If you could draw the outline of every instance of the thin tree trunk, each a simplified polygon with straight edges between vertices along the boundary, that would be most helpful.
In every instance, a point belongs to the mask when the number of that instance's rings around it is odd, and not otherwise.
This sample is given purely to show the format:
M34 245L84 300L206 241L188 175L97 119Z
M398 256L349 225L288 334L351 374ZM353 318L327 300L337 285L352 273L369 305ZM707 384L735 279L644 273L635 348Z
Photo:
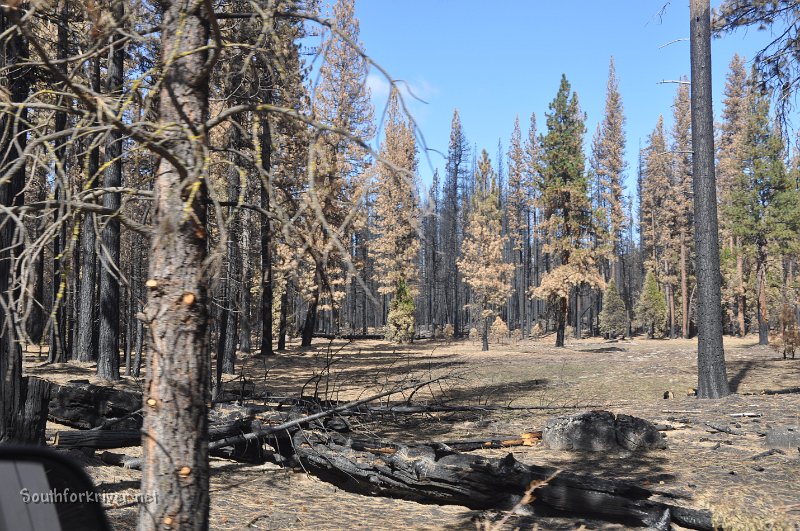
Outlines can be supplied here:
M738 333L740 337L744 337L746 333L745 313L746 309L746 290L744 282L744 258L743 251L737 238L735 250L737 257L736 271L737 281L737 311Z
M32 295L32 303L26 325L27 333L32 344L38 346L39 357L41 356L46 320L45 303L46 305L44 273L45 260L44 251L35 255L31 264L32 274L30 287ZM35 201L45 201L47 197L47 169L40 166L32 169L31 175L26 187L36 191L32 198ZM34 238L40 238L44 230L45 220L37 220L32 228ZM27 120L27 109L23 108L19 111L23 113L23 120ZM27 143L27 136L23 135L20 140ZM24 124L18 124L18 128L24 128Z
M119 380L120 292L118 276L120 263L120 225L118 217L113 215L108 218L101 234L100 273L100 323L98 347L97 377L109 380ZM104 185L108 187L119 187L122 183L122 133L113 129L109 134L108 143L105 150L108 167L105 172ZM125 51L122 45L117 45L112 51L107 76L107 93L116 98L121 103L124 78L124 61ZM119 193L105 193L103 197L103 207L116 212L121 206ZM121 24L125 16L123 0L114 0L111 9L113 19ZM120 35L114 34L111 38L116 39Z
M486 317L481 320L483 321L482 326L481 336L482 342L482 351L488 351L489 349L488 335L490 324L490 317Z
M290 280L286 279L284 291L281 296L281 303L279 323L279 329L278 344L277 351L286 351L287 322L289 299Z
M93 330L95 313L96 267L96 251L95 247L96 239L93 214L89 212L84 212L82 222L80 237L80 244L81 250L80 259L81 263L80 270L81 279L80 283L79 306L77 326L76 355L77 361L88 362L94 358ZM88 167L88 174L90 179L95 179L99 168L99 147L95 146L90 151ZM93 64L93 85L96 91L99 84L99 59L94 59Z
M680 254L681 266L681 286L682 320L682 336L685 340L689 338L689 304L688 281L688 252L686 238L686 231L684 227L681 231L680 239L681 238Z
M675 339L675 289L671 284L667 284L667 298L669 301L669 339Z
M66 229L65 221L60 227L54 240L53 295L52 325L50 336L50 348L47 362L63 362L67 361L66 342L66 269L65 265L66 259L65 251L67 246ZM57 59L65 61L58 66L62 74L66 75L66 58L69 52L68 47L68 32L69 0L61 0L59 11L59 21L57 33L58 44ZM66 149L67 139L63 138L56 141L55 154L56 158L62 165L63 174L55 177L54 194L57 201L63 201L66 196L65 188L68 184L68 171L66 157ZM55 113L54 128L56 132L63 132L67 126L67 112L59 111ZM54 213L54 222L58 223L64 209L60 206Z
M313 294L312 299L309 303L304 324L302 331L301 344L302 347L310 347L316 327L317 315L317 309L319 301L322 282L322 265L318 262L315 269L315 280L316 286Z
M262 275L261 308L262 331L261 338L261 355L269 356L274 355L273 348L273 289L271 228L271 220L262 214L261 221L261 261ZM267 118L262 118L261 123L262 127L260 140L262 165L268 180L271 169L271 156L272 144L270 124ZM266 211L270 211L269 196L266 182L261 184L261 207Z
M251 337L252 333L251 322L251 297L250 286L251 272L250 251L251 233L250 212L245 211L241 213L242 224L240 232L241 236L240 245L241 271L240 296L239 335L239 350L245 353L249 353L252 349Z
M368 294L366 289L363 289L361 295L362 317L363 320L362 325L362 335L367 335L368 329L367 311L368 309ZM369 276L370 271L368 260L368 249L367 245L369 234L365 228L364 238L362 246L362 259L364 263L364 271L365 279L371 278ZM367 285L365 281L365 286Z
M710 40L711 32L709 0L691 0L690 7L691 101L694 200L697 284L698 288L698 398L720 398L730 393L726 372L722 333L721 284L716 188L714 162L714 145Z
M238 202L240 194L240 182L238 162L238 157L233 154L228 179L228 202L232 205L228 207L226 248L227 252L226 270L223 286L223 296L220 310L221 314L217 362L217 393L222 373L229 374L235 374L236 344L238 326L236 306L237 297L236 284L236 272L242 269L238 262L240 255L238 245L239 213L233 205ZM234 123L231 129L230 139L230 146L232 150L239 149L241 144L239 124Z
M760 345L769 345L769 318L767 301L766 282L766 265L767 257L766 244L763 240L758 242L757 257L757 286L758 306L757 315L758 319L759 341Z
M33 271L32 288L33 303L27 325L28 334L31 342L39 346L39 352L41 352L41 344L43 340L45 325L45 313L44 309L45 299L44 267L45 263L44 257L44 253L39 253L35 258L32 267ZM46 195L44 191L44 184L38 195L37 200L42 201L46 199ZM41 235L40 228L37 231L37 236ZM20 112L27 113L27 109Z
M148 314L152 317L150 351L144 396L145 412L143 431L143 471L141 485L144 502L140 505L138 529L142 531L170 528L185 530L207 530L209 525L208 451L209 355L207 334L207 279L204 267L206 256L206 159L209 155L204 147L205 139L185 136L165 142L172 158L161 157L155 179L154 198L155 209L150 268ZM162 58L175 58L165 69L161 76L159 111L162 126L179 123L189 130L197 130L208 117L208 79L205 74L208 60L209 24L202 2L178 1L162 2L163 12L161 31Z
M582 339L582 302L581 287L579 284L576 289L575 298L575 309L576 313L575 326L575 339Z
M125 364L125 376L132 376L132 361L131 357L133 346L133 316L136 312L134 306L133 281L135 274L133 260L131 260L130 269L130 283L126 289L127 303L127 315L125 315L125 346L124 350Z

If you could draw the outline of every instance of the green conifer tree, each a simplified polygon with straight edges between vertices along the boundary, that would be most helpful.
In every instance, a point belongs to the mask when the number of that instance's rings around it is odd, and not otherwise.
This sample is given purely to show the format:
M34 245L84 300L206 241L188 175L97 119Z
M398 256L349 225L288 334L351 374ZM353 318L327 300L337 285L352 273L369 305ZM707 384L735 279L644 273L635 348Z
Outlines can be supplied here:
M603 308L599 315L601 332L608 335L612 338L619 336L624 338L627 332L629 323L627 317L625 305L617 289L616 284L613 279L608 282L603 295Z
M569 297L581 286L604 287L604 281L599 275L596 260L596 252L591 245L592 223L591 208L584 169L583 138L585 131L585 115L580 109L576 92L571 94L571 88L566 76L562 76L558 93L549 107L550 111L547 115L547 133L541 140L541 169L538 186L540 193L537 201L544 217L540 227L545 241L543 248L553 266L542 278L540 286L532 290L533 296L547 301L555 317L556 325L556 346L563 346Z
M722 116L717 143L717 174L718 194L722 216L720 216L721 252L723 283L723 301L727 307L727 312L735 324L731 326L742 336L746 333L745 311L748 293L746 282L748 260L740 237L734 235L734 218L723 214L731 207L731 194L744 170L745 162L744 151L747 137L748 107L748 91L749 77L745 67L745 60L738 55L734 55L726 81L724 95Z
M404 279L402 279L398 281L396 292L394 297L390 303L390 308L388 314L386 329L386 339L400 343L408 343L412 341L414 336L415 318L414 319L415 305L413 297Z
M667 311L665 299L659 288L656 278L652 270L648 270L643 289L635 309L636 317L646 332L648 337L652 338L663 333L667 317Z
M776 125L771 122L769 93L763 92L755 72L752 78L749 97L749 116L743 156L745 161L745 167L734 184L725 213L730 218L733 234L749 245L755 256L757 302L757 314L760 344L768 344L769 322L768 293L768 263L771 255L777 254L796 238L800 206L796 184L791 180L784 161L785 152L782 137Z

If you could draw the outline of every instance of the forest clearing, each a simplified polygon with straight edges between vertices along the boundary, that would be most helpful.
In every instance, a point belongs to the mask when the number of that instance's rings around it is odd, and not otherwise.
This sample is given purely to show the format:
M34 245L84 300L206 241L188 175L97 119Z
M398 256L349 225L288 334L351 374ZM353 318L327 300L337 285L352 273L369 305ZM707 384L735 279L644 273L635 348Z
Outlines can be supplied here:
M625 8L584 1L567 16L558 2L517 2L508 11L486 2L309 0L0 0L0 477L0 531L292 529L790 529L800 529L800 138L797 101L800 79L800 0L710 0L631 2Z
M800 398L795 390L800 374L800 360L784 360L775 349L758 345L757 335L743 338L726 338L725 348L734 396L701 407L689 392L696 383L696 341L635 339L612 342L597 339L569 340L563 350L551 347L552 337L513 342L507 338L488 352L481 352L479 342L420 341L399 347L383 341L334 341L303 350L295 344L277 358L244 359L242 372L255 390L248 403L259 404L257 396L282 395L302 387L315 374L324 374L321 397L347 401L413 375L450 376L434 389L421 390L412 401L416 404L521 407L513 411L493 410L377 416L358 423L358 431L389 440L407 442L494 438L541 430L550 416L599 409L642 417L656 424L673 428L666 432L667 449L640 454L628 452L576 453L546 449L538 440L534 445L475 451L481 455L501 457L510 452L519 460L602 477L628 480L684 497L687 505L711 508L727 527L760 527L771 524L777 529L790 529L800 516L796 493L800 487L797 448L788 448L769 456L764 434L773 427L800 425ZM244 464L222 458L211 458L211 529L341 529L343 513L357 529L474 529L482 522L492 522L505 513L470 510L464 507L429 505L347 493L297 468L292 472L275 464ZM103 464L96 454L89 458L73 450L95 479L100 491L136 496L141 472ZM542 529L608 528L609 524L588 519L514 516L501 529L538 527ZM67 364L36 369L35 353L27 353L29 374L47 371L53 381L88 380L97 384L92 365ZM136 529L136 507L117 508L109 507L109 517L115 529ZM141 383L124 377L118 386L136 391ZM68 427L49 422L48 437ZM736 435L709 428L705 423L732 428ZM139 447L117 450L134 456L140 454ZM231 391L240 387L235 380L225 384ZM666 391L673 391L675 399L663 399Z

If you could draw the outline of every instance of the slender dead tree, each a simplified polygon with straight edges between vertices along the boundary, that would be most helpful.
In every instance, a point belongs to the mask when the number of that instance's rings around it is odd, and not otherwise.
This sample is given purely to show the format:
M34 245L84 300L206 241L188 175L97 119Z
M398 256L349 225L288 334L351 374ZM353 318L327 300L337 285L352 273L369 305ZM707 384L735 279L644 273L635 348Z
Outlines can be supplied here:
M695 236L697 257L696 264L698 291L698 398L720 398L730 393L726 372L723 344L723 317L721 305L721 284L715 172L710 40L711 32L709 0L691 0L690 7L691 101L692 129L694 210L696 223Z
M262 278L261 311L262 332L261 337L261 355L268 356L274 355L273 346L273 282L272 259L272 224L269 218L262 216L261 221L261 256ZM261 121L260 150L263 170L269 179L272 161L272 141L271 126L268 118L264 117ZM270 208L270 200L267 185L261 185L261 208L268 212Z
M96 236L94 224L95 216L90 212L84 212L82 220L80 238L80 285L78 297L79 309L76 326L76 334L75 357L78 361L87 362L95 358L96 346L94 339L94 319L97 313L95 309L96 273ZM95 140L90 147L87 172L88 181L86 185L91 186L96 178L99 169L100 157L99 147ZM92 82L93 90L100 93L100 58L95 58L92 62Z
M99 332L97 374L100 378L111 380L120 380L119 339L120 288L118 279L120 260L120 224L116 216L110 216L101 234L100 271L100 327ZM119 131L114 130L109 133L108 143L105 150L107 167L103 181L106 187L119 187L122 183L122 152L123 136ZM120 102L120 111L124 78L124 62L125 50L121 44L112 44L113 49L107 75L107 92ZM103 195L103 206L111 211L117 211L120 207L120 193L108 193ZM112 5L112 15L117 24L121 24L124 17L124 7L123 0L115 0ZM117 33L110 38L116 39Z

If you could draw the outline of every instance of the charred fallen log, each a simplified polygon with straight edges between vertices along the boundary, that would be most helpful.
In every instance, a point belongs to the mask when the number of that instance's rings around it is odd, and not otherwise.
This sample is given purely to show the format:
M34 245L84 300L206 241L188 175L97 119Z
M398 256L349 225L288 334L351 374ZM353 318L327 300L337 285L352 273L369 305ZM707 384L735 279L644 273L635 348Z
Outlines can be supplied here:
M511 454L501 459L462 454L443 444L405 445L376 441L365 444L339 434L298 431L294 436L294 447L297 459L304 468L324 480L351 492L412 500L422 503L462 505L474 509L510 508L519 501L530 484L554 477L534 490L531 509L542 514L561 514L589 516L627 525L666 528L672 523L695 529L712 529L711 512L680 507L654 500L652 491L627 482L610 480L558 471L554 468L523 464L515 460Z
M94 385L87 383L73 383L62 385L52 385L49 405L48 420L79 429L88 429L97 427L118 419L117 429L140 429L142 422L141 415L132 415L142 408L142 396L140 392L129 391Z
M88 448L102 449L123 448L141 445L141 435L139 430L75 430L73 431L61 431L56 433L53 445L58 448L66 449L83 447Z
M55 434L54 446L60 448L76 448L80 447L100 449L109 449L139 446L141 442L141 431L135 430L86 430L60 431ZM215 441L251 432L261 428L261 422L248 418L241 418L230 421L212 424L209 427L209 441Z

